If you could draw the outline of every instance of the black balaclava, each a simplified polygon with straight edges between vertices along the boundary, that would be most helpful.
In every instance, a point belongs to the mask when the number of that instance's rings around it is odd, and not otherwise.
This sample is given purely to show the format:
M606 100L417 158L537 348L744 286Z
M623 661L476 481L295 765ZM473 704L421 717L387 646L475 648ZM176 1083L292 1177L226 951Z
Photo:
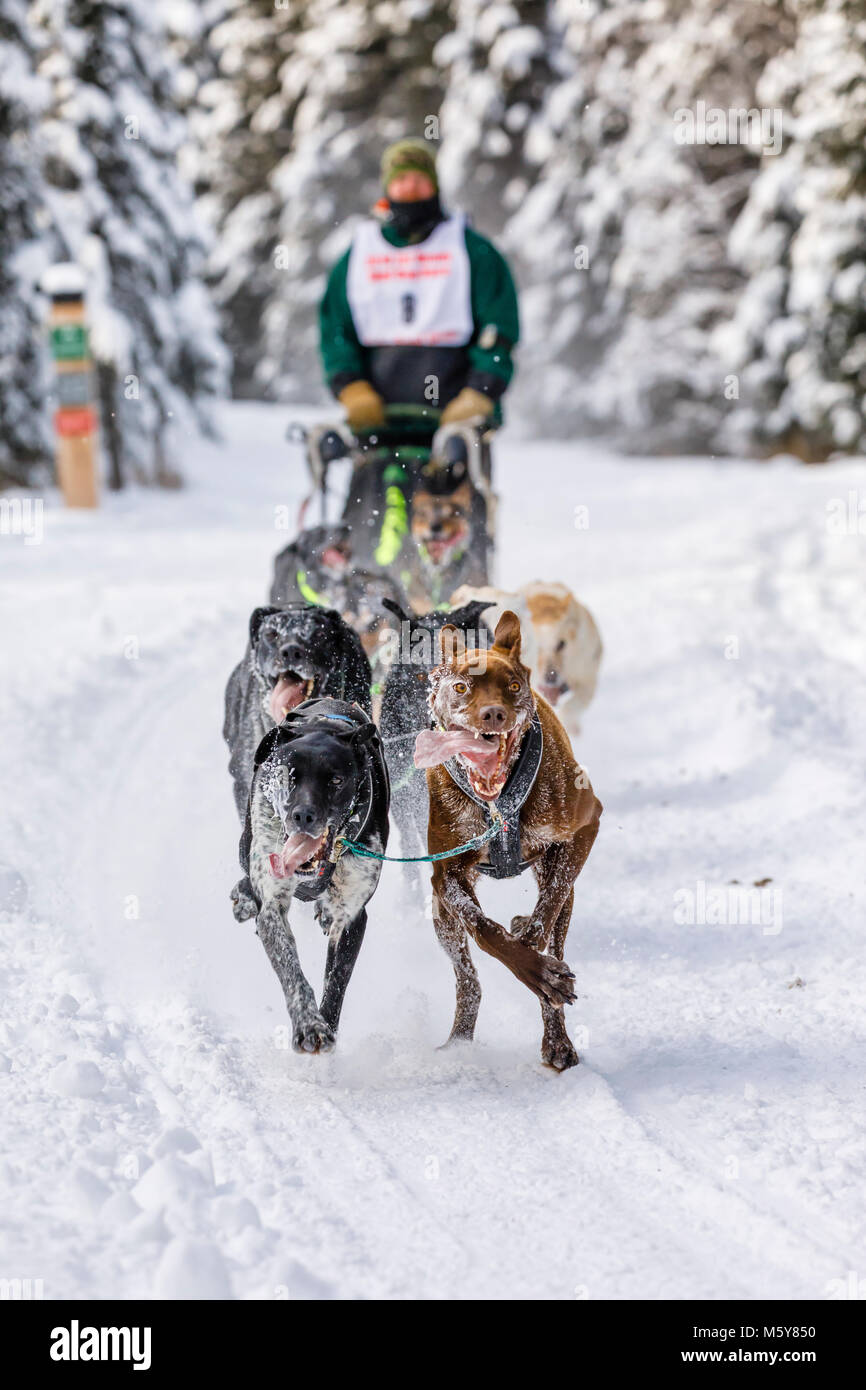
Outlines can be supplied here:
M388 223L400 237L404 237L413 242L424 240L441 220L443 216L438 193L429 198L411 201L403 201L389 200L391 214Z

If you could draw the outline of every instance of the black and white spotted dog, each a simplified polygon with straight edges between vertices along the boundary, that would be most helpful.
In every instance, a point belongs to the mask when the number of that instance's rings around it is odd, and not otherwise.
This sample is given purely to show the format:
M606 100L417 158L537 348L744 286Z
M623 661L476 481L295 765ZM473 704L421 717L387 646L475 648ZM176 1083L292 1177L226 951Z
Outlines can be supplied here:
M245 655L230 676L226 689L223 735L230 751L229 766L239 818L244 822L256 750L264 736L303 700L316 696L330 696L358 703L368 715L371 710L371 669L358 637L335 611L302 603L288 607L259 607L250 617L248 646ZM255 913L247 884L240 882L231 893L234 914L241 922Z
M480 616L491 602L474 600L450 612L439 610L420 615L412 613L385 598L383 604L399 622L399 641L395 643L396 653L385 680L380 721L391 780L394 817L400 832L403 856L416 856L424 854L427 834L428 802L426 775L414 766L414 735L431 724L428 700L430 672L440 663L438 633L446 622L462 631L474 647L484 648L492 643L492 635ZM406 865L406 879L413 893L420 883L417 865Z
M326 608L304 603L256 608L250 617L248 645L244 657L231 674L226 689L223 735L230 750L229 768L234 781L234 795L241 820L245 815L255 752L264 735L305 699L326 695L357 702L369 714L371 669L357 636L336 612Z
M366 930L366 906L377 886L382 862L340 851L343 837L383 854L388 840L389 780L378 729L357 705L333 699L306 700L265 736L256 752L245 828L241 843L241 865L250 882L256 910L256 929L281 984L292 1023L293 1049L311 1053L333 1050L344 996ZM329 940L324 985L320 1006L301 968L295 939L287 917L293 898L315 902L316 917Z

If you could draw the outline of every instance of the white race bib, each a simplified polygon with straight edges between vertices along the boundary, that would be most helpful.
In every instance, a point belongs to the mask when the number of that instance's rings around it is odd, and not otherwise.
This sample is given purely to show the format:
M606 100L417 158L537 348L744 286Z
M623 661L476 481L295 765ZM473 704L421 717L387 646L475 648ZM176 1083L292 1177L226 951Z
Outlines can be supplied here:
M355 233L350 254L347 277L347 295L358 340L365 346L422 345L460 346L468 343L473 334L469 258L466 248L463 216L459 213L438 224L424 243L396 248L386 240L378 223L371 219L362 223Z

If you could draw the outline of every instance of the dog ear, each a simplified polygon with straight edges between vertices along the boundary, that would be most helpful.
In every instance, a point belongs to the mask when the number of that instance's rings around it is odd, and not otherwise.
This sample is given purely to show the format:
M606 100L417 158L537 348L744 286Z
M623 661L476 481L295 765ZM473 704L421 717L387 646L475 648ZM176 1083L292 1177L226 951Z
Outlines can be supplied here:
M256 608L251 615L249 625L249 637L252 647L256 644L261 626L265 618L272 615L283 611L281 607L277 606L266 606Z
M264 736L257 748L254 757L254 767L258 767L269 757L273 750L280 742L284 741L285 735L281 726L276 726Z
M355 746L368 747L372 746L379 739L379 731L375 724L370 721L357 727L352 733L351 740Z
M446 623L441 629L438 635L438 642L442 664L449 664L463 656L466 650L465 634L451 623Z
M502 615L496 627L494 635L494 646L506 652L516 661L520 661L521 641L521 631L519 618L512 610L506 610Z
M381 602L382 606L396 616L402 622L411 622L410 616L402 607L399 603L388 597L382 597Z
M495 600L471 600L460 607L452 610L449 614L449 619L454 623L462 628L474 628L481 614L490 607L495 605Z

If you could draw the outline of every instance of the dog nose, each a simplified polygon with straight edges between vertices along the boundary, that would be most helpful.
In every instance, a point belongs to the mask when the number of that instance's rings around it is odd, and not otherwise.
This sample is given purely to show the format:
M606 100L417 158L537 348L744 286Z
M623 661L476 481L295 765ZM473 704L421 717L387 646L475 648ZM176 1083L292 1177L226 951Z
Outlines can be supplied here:
M507 712L503 706L499 705L489 705L482 708L480 712L481 723L489 730L499 729L505 723L507 716Z
M554 685L559 682L559 674L555 669L551 668L546 672L545 679L545 684Z
M281 657L287 666L293 666L303 660L303 651L298 645L290 643L283 646L280 650Z
M316 813L308 806L302 805L294 808L291 814L292 821L299 831L307 832L314 823L316 819Z

